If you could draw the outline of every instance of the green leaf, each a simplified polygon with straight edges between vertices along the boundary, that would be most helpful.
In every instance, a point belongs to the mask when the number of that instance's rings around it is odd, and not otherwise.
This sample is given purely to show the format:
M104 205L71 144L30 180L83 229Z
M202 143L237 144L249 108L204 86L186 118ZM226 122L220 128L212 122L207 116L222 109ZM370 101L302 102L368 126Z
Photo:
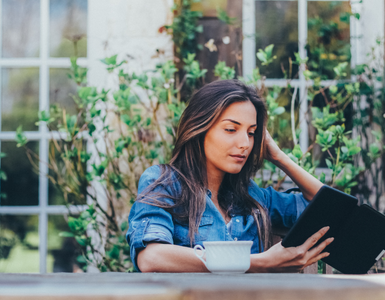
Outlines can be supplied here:
M303 154L303 153L299 145L295 145L294 149L293 149L292 153L298 160L302 158Z
M380 146L376 144L372 144L369 146L370 152L372 152L374 154L378 153L380 151L379 147Z
M260 49L258 53L256 54L258 59L262 62L265 63L267 62L267 58L265 53Z
M313 75L313 72L308 70L303 71L303 74L306 80L310 80Z
M285 108L283 107L277 107L272 113L272 115L280 115L285 112Z
M333 165L331 161L329 159L325 159L326 165L327 165L329 169L333 169Z
M91 95L93 88L91 87L81 87L78 92L79 97L82 99L87 100L90 95L91 97Z
M78 255L76 259L77 261L78 262L83 264L84 262L84 264L88 262L87 261L86 259L83 255L79 255L79 257Z
M2 170L0 170L0 179L4 181L8 180L7 179L7 176L5 172Z
M125 221L121 223L121 231L124 232L128 229L128 223L129 222Z
M338 92L338 87L334 85L333 85L329 87L330 93L334 95L335 94Z
M101 62L107 65L116 65L116 63L117 55L114 55L112 56L101 60Z
M326 176L324 172L322 172L319 177L319 180L323 183L325 183L326 180Z
M74 237L74 234L70 232L60 232L59 235L61 237L65 237L69 238L70 237Z
M349 148L348 154L351 156L358 154L360 151L361 153L361 148L356 146Z
M75 240L77 241L80 246L86 246L87 244L87 239L83 237L79 236L75 236Z
M350 188L351 188L358 185L358 182L356 181L352 181L354 182L349 183L347 187Z
M120 253L120 249L115 245L113 245L111 250L107 252L108 256L113 259L119 260Z
M16 137L17 147L21 147L27 144L28 141L23 131L22 130L22 125L20 125L16 130Z
M197 26L195 30L196 32L201 33L203 32L203 25L198 25L200 26Z

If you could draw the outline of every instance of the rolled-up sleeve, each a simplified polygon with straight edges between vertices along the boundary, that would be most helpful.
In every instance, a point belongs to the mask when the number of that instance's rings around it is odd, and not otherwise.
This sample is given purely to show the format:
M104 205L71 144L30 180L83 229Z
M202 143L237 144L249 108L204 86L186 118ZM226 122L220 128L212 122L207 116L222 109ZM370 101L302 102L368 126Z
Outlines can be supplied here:
M249 188L250 195L254 197L258 201L268 210L272 226L278 227L282 227L291 228L301 214L309 203L303 196L302 193L298 194L289 194L281 192L276 191L271 187L266 189L260 188L252 181Z
M137 256L138 252L146 247L147 243L153 242L173 244L173 236L174 228L172 216L165 210L155 206L140 202L135 202L131 209L129 217L129 227L126 238L130 246L131 259L136 270L140 271L137 264ZM142 192L159 177L160 173L159 167L151 167L143 173L140 179L138 189L138 196ZM167 195L169 192L166 188L158 187L155 192ZM164 200L166 203L170 203L170 199L157 199L161 201Z

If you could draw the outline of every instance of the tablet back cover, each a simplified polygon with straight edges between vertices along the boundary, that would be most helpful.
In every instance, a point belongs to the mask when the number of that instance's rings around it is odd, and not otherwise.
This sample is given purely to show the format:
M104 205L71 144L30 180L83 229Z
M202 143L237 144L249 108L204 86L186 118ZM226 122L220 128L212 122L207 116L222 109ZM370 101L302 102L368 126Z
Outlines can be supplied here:
M323 186L301 215L282 242L283 247L295 247L301 245L312 235L324 226L330 226L329 231L323 236L316 245L330 237L336 238L324 251L331 253L328 257L322 260L343 273L350 274L362 274L367 272L373 265L379 257L385 247L385 216L366 205L358 206L358 200L354 197L327 186Z
M317 244L330 237L336 237L339 231L357 208L358 201L356 198L328 186L324 185L318 192L300 216L297 221L282 241L282 245L285 247L295 247L302 244L312 235L325 226L330 226L329 231L321 238Z
M384 253L385 247L385 216L365 204L359 207L352 217L346 223L342 229L337 239L324 250L330 252L330 256L322 260L343 273L348 274L362 274L366 273Z

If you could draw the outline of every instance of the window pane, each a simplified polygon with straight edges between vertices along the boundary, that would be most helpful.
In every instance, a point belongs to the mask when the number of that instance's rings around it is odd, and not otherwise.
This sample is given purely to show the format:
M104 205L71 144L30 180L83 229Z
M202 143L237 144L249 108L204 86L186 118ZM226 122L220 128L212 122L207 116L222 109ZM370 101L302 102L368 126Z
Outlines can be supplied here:
M298 51L298 5L297 1L255 1L255 7L256 13L255 17L256 25L256 50L263 49L269 45L274 44L273 54L277 56L277 59L267 67L261 65L261 63L257 58L257 66L261 68L261 73L265 75L269 78L283 78L284 76L283 68L288 72L287 76L292 78L298 73L298 67L294 64L290 75L289 72L289 57L294 58L294 53Z
M25 152L25 148L17 148L15 142L1 142L1 149L7 156L1 159L1 169L7 174L7 181L1 181L1 193L5 194L5 198L1 197L0 204L3 206L23 206L38 205L38 195L39 181L38 174L35 173L31 164ZM38 147L38 141L27 143L27 147L39 156ZM38 164L36 158L34 158L35 165Z
M76 114L76 105L71 95L75 95L77 92L77 87L76 83L72 80L68 78L67 74L69 73L69 69L53 68L50 71L50 104L58 104L61 108L65 108L65 109L68 114Z
M87 42L86 38L87 30L87 0L50 0L50 55L53 57L67 57L72 56L85 57L87 53Z
M270 126L269 131L273 138L279 141L279 145L281 149L293 149L294 145L292 130L291 117L291 103L294 92L294 89L282 88L277 87L273 88L269 88L265 90L264 97L265 99L269 96L275 99L280 106L285 108L285 112L278 116L280 117L275 117L273 121L270 119L268 123ZM295 126L294 130L296 130L298 126L299 120L298 118L299 114L299 94L298 91L294 100L294 112Z
M49 273L54 272L81 272L82 265L77 262L77 258L81 253L79 247L74 238L68 238L60 237L59 234L61 232L69 232L68 224L62 215L53 215L48 217L48 245L47 268Z
M2 56L7 58L24 57L39 57L40 33L40 0L2 0Z
M49 205L63 205L67 204L76 205L81 205L86 204L87 186L88 183L84 175L79 177L77 174L81 173L81 170L87 170L87 163L80 163L80 169L78 163L78 156L70 161L73 163L65 165L62 158L62 155L64 151L64 143L60 140L55 143L50 141L49 148L49 157L50 167L49 174L56 182L49 181ZM77 149L77 153L84 153L87 148L85 142L78 141L70 146L66 145L68 150L73 151L75 146ZM69 167L71 164L71 170Z
M39 249L38 216L8 215L0 215L0 273L35 273L39 272Z
M347 69L348 77L350 74L350 61L351 57L350 46L350 28L349 19L350 6L348 1L344 2L334 1L312 1L308 3L308 44L309 68L312 71L318 72L323 79L334 79L335 75L333 68L342 62L349 62Z
M9 68L2 70L2 81L1 110L1 121L2 131L15 131L19 125L22 125L24 131L31 131L38 130L38 128L35 124L38 119L39 99L39 68Z
M61 157L60 153L57 149L58 145L61 150L61 141L57 141L57 145L53 142L49 142L49 159L50 165L49 174L50 178L49 183L49 194L48 199L49 205L65 205L66 203L63 194L60 189L59 186L64 179L62 180L58 178L58 173L63 174L62 169L63 165L61 162ZM56 182L52 182L52 178Z

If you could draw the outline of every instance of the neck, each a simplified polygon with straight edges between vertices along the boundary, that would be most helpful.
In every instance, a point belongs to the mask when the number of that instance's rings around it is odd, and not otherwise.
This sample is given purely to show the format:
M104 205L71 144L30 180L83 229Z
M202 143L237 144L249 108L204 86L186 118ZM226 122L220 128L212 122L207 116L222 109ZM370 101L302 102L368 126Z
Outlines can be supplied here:
M208 172L207 181L208 179L208 188L211 192L213 197L211 198L214 200L216 200L219 189L220 186L224 177L224 173L221 172L221 173Z

